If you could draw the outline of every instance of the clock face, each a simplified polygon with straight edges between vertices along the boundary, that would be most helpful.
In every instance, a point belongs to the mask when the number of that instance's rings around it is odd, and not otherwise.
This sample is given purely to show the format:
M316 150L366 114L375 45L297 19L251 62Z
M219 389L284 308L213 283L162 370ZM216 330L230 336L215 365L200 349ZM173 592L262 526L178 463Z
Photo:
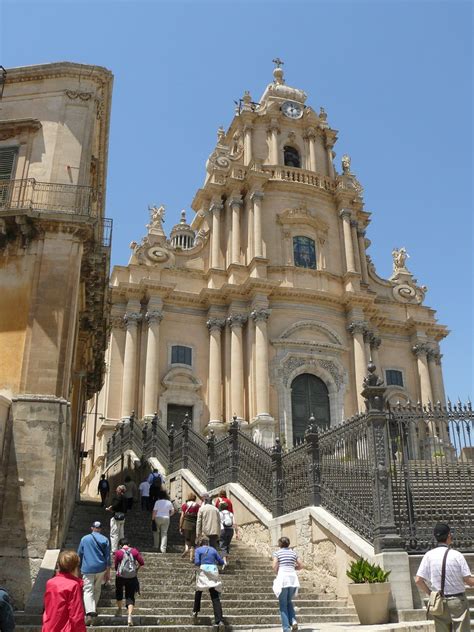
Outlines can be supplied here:
M281 109L284 115L288 117L288 118L297 119L301 117L303 113L303 107L298 103L290 101L287 101L282 104Z

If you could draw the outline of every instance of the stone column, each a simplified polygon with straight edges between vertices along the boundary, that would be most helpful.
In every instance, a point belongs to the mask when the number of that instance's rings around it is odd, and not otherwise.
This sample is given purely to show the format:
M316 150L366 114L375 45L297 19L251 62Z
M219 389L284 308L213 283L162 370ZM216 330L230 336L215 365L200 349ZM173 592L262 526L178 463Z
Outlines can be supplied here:
M220 217L223 207L221 203L214 202L211 207L210 210L212 214L212 224L211 247L211 268L220 268Z
M122 390L122 419L128 418L131 413L135 408L136 394L137 362L137 350L138 324L142 319L142 315L137 311L128 311L123 318L126 326L126 338L124 358L124 364Z
M438 350L434 349L430 349L427 353L428 366L434 401L433 403L440 403L445 406L446 401L441 364L441 358L442 356Z
M231 198L229 202L232 216L232 232L231 263L239 264L240 262L241 239L240 216L242 205L243 207L241 195L236 195Z
M152 305L149 304L145 318L148 326L146 354L145 384L144 401L144 416L148 418L153 418L154 414L158 409L159 371L159 333L160 323L163 317L161 310L157 309L151 309Z
M247 320L246 314L233 314L227 319L231 332L231 399L232 415L236 415L239 421L243 421L244 405L244 386L243 363L243 351L242 328Z
M209 371L208 396L210 419L209 424L214 430L223 428L222 411L222 374L221 341L221 332L226 320L212 317L206 323L210 334L209 351Z
M371 358L373 360L371 352L371 340L373 336L372 332L368 330L366 330L363 334L364 345L365 357L367 362L367 364Z
M315 146L316 132L312 127L307 130L307 135L309 150L309 169L312 171L316 171L316 151Z
M431 350L428 344L424 343L417 343L411 348L417 360L417 364L420 386L420 399L422 404L428 404L429 402L433 403L433 395L427 356L430 350Z
M278 135L279 131L278 123L276 119L272 119L268 131L270 135L270 140L269 163L272 165L279 165L278 139Z
M105 400L105 407L104 414L107 419L113 419L118 420L122 416L121 399L121 393L123 381L123 362L126 338L124 316L114 313L114 305L110 322L111 326L111 330L107 354L108 354L107 363L109 368L107 372L104 390Z
M267 321L271 310L259 308L251 312L251 316L255 323L255 343L256 377L256 395L257 417L270 417L269 408L268 349Z
M354 254L351 230L350 219L351 215L350 211L346 209L342 209L339 214L342 219L343 225L344 245L346 261L346 268L347 272L355 273L356 271L354 258Z
M254 224L254 257L263 257L262 227L262 205L263 193L259 191L252 192L251 199L253 204Z
M357 227L358 225L356 220L351 220L350 224L351 226L351 233L354 256L355 269L360 273L361 268L358 237L357 236Z
M367 365L367 360L365 356L364 334L367 332L367 323L364 321L354 321L348 325L348 331L352 334L353 340L354 365L355 373L356 391L358 411L362 413L365 409L365 401L362 392L364 386L363 382Z
M333 144L331 143L326 142L327 161L328 165L328 171L329 177L334 178L335 178L335 174L333 160L333 154L332 156L333 148Z
M357 234L359 247L360 265L362 280L365 285L369 283L368 269L366 256L365 245L365 231L358 229Z
M252 132L253 126L247 123L244 127L244 164L249 165L251 161L253 156L252 139Z

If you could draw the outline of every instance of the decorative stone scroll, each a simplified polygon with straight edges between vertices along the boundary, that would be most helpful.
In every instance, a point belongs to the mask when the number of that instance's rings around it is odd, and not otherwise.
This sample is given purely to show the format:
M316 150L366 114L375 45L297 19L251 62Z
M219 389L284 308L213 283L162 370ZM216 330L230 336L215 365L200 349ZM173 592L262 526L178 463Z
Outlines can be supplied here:
M423 301L428 288L425 286L418 286L416 280L406 266L406 261L409 257L407 250L403 247L399 249L393 249L392 253L393 263L393 273L390 279L392 286L392 295L395 300L402 303L412 303L421 304Z

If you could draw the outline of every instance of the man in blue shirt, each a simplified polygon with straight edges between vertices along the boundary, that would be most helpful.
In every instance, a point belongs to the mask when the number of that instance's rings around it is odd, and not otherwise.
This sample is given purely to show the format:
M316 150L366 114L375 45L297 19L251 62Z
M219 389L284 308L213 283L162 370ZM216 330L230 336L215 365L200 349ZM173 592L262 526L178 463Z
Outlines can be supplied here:
M107 583L110 578L110 547L109 540L101 534L101 523L97 521L91 525L91 533L82 538L78 549L78 554L81 561L81 570L84 584L83 588L84 604L86 616L86 624L90 626L93 617L97 616L97 604L100 598L101 588L103 582Z

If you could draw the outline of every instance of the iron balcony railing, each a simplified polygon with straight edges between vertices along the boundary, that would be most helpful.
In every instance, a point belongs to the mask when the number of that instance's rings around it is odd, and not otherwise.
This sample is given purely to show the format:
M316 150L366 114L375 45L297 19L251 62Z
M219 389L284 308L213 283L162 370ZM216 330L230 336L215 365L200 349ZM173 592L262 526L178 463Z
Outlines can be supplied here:
M0 180L0 214L5 211L18 211L27 210L56 212L85 217L95 217L94 203L97 194L92 187L79 185L39 182L34 178L14 180Z

